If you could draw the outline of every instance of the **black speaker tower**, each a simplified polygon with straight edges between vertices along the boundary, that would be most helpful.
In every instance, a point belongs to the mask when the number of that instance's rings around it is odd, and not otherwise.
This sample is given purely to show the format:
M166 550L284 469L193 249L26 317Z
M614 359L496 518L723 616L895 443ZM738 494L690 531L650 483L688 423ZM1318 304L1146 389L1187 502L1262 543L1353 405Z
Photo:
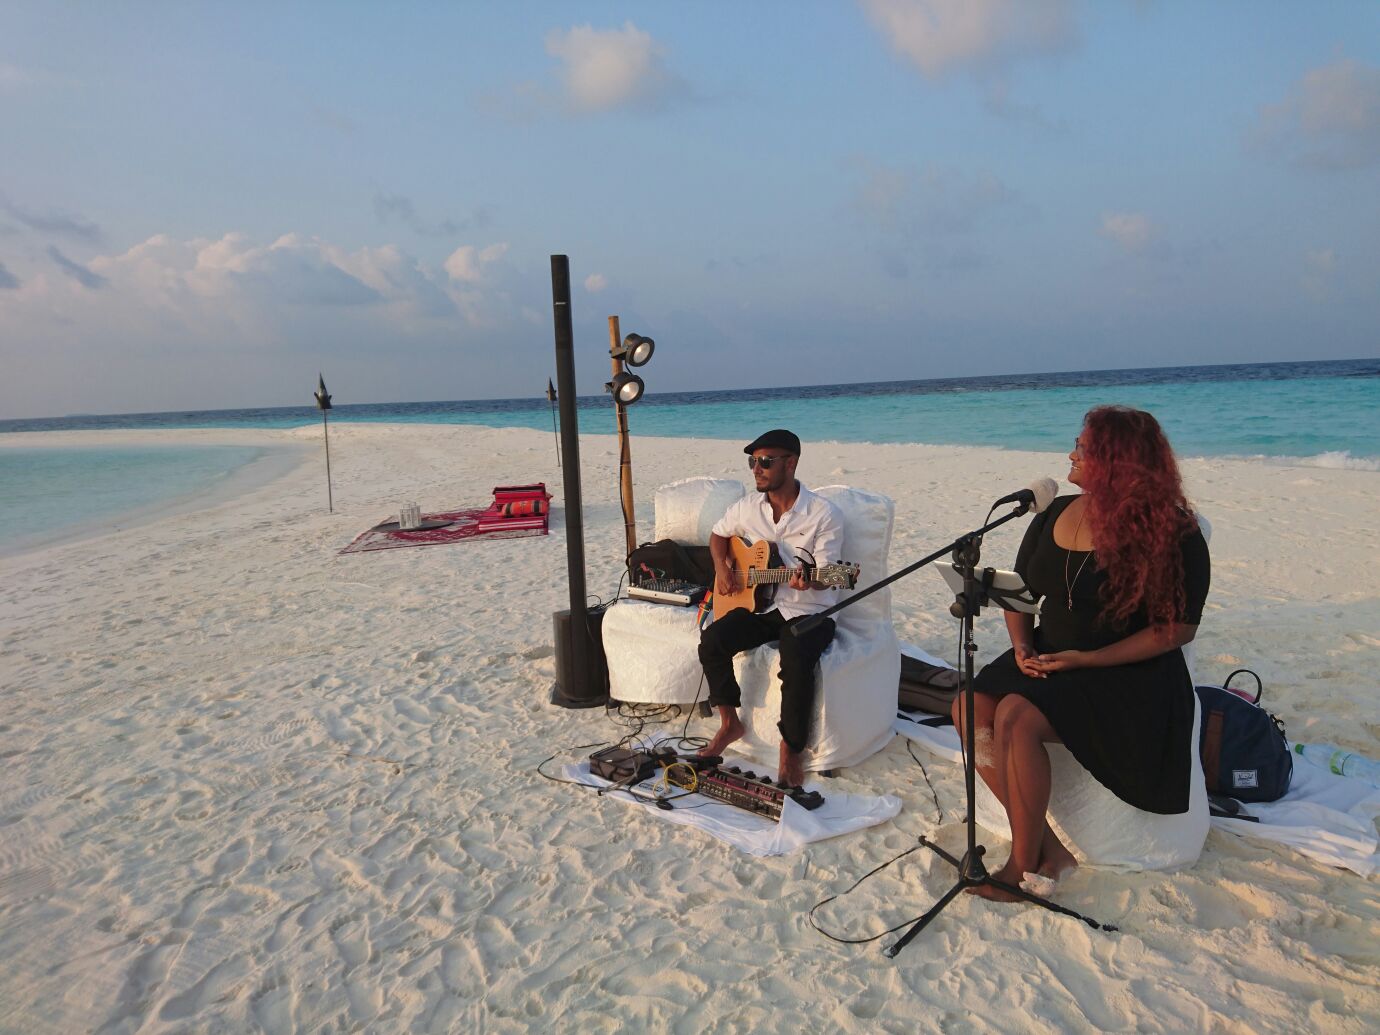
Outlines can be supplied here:
M607 675L599 675L603 668L602 645L593 638L586 591L576 389L568 256L551 255L551 265L557 388L560 422L570 604L569 610L555 613L553 624L558 669L550 697L552 703L569 709L603 706L607 699Z

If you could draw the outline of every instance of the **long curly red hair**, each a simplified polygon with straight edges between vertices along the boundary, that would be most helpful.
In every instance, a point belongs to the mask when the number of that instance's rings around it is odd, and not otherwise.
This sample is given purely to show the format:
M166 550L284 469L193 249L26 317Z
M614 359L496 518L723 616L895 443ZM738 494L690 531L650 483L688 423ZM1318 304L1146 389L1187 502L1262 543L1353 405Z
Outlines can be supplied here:
M1087 497L1087 515L1098 563L1108 574L1102 590L1102 603L1109 618L1122 625L1142 606L1154 626L1177 621L1185 605L1184 576L1180 546L1183 537L1197 527L1196 518L1185 497L1177 460L1158 422L1150 413L1121 406L1100 406L1086 413L1082 441L1082 487Z

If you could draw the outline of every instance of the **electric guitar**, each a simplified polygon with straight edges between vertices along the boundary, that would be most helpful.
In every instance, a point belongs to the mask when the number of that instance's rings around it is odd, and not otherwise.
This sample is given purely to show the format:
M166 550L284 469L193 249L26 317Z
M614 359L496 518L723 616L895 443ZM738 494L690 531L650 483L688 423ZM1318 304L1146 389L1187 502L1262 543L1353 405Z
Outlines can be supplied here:
M822 584L827 588L855 588L860 569L858 565L844 562L816 566L810 565L794 568L771 565L779 559L770 543L764 540L751 545L736 536L729 539L729 553L732 566L740 585L739 591L731 595L722 594L715 590L713 597L713 621L717 620L735 609L744 608L755 612L764 602L764 586L787 583L793 575L800 574L808 581Z

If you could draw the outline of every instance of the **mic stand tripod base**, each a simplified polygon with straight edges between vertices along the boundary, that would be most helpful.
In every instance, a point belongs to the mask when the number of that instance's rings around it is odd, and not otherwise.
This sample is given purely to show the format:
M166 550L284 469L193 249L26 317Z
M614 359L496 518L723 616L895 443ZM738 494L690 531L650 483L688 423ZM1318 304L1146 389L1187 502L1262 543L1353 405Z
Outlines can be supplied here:
M985 847L978 844L960 860L927 838L922 836L919 840L921 845L931 850L958 870L958 881L924 914L892 945L884 949L884 955L892 959L937 916L959 893L968 889L983 886L999 888L1012 895L1055 912L1082 920L1093 928L1110 932L1118 930L1114 925L1103 924L1024 889L995 879L988 874L982 861Z

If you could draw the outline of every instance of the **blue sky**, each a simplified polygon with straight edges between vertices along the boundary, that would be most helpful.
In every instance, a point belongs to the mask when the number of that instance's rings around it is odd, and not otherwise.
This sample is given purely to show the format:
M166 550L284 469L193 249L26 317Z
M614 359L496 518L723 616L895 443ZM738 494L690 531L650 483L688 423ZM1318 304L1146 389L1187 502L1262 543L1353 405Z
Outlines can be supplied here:
M308 403L319 369L340 402L538 396L554 370L549 255L570 255L581 393L594 394L607 376L607 316L660 343L646 375L650 391L956 376L1045 370L1376 356L1380 329L1380 4L1365 2L1063 2L1059 0L857 0L732 3L9 3L0 15L0 417Z

